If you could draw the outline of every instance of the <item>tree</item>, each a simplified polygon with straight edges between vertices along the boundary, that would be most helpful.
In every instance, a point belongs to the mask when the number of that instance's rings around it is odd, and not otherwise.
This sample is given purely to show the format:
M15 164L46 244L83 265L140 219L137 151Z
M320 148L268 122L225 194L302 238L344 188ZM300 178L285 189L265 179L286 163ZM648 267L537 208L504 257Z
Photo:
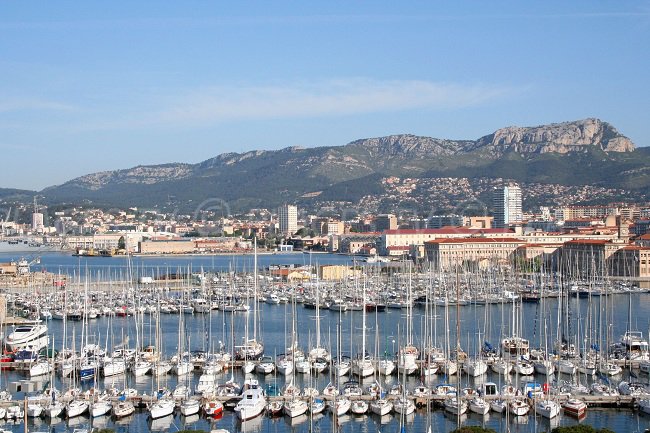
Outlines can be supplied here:
M118 250L124 250L126 249L126 245L124 236L121 236L118 241Z
M597 429L589 425L573 425L575 426L557 427L552 430L552 433L614 433L613 431L607 428Z
M463 426L451 432L454 433L496 433L496 431L492 429L485 428L480 426Z

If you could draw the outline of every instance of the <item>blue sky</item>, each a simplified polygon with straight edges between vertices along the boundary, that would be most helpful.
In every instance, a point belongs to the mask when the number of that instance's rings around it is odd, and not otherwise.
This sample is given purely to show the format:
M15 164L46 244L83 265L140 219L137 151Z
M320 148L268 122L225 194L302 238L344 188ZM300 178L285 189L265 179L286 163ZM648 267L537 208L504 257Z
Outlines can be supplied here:
M0 150L6 162L0 171L0 187L40 189L90 172L165 162L198 162L224 152L302 146L341 145L359 138L405 133L447 138L476 138L508 125L536 125L595 116L610 122L639 146L650 145L650 3L646 1L443 2L347 1L318 2L193 2L81 2L0 2Z

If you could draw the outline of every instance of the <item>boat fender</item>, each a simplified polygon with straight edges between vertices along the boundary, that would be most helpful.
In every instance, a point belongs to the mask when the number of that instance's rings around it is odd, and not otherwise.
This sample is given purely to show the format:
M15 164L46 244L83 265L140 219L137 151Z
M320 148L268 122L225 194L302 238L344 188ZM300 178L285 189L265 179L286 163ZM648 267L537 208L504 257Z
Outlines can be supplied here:
M544 394L548 394L549 389L549 385L548 383L544 383L542 389Z

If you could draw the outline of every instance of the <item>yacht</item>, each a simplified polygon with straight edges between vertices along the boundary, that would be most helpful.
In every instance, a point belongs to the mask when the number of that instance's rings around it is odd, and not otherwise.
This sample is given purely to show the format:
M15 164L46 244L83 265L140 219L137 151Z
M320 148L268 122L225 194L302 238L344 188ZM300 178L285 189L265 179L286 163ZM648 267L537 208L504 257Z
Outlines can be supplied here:
M266 399L264 390L259 385L258 380L248 379L245 384L245 389L240 400L234 408L239 420L244 421L257 417L263 412L266 406Z
M24 324L16 327L4 338L4 343L8 350L13 352L24 349L31 349L37 351L48 346L49 338L47 334L48 329L46 325L34 323L35 324Z

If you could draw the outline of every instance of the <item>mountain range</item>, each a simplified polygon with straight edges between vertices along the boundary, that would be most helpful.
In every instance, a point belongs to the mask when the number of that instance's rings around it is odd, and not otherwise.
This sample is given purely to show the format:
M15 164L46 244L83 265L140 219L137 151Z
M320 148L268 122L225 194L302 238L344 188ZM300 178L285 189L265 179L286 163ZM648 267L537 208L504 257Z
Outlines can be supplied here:
M260 207L272 207L284 202L357 201L364 197L387 193L384 180L388 177L424 179L447 178L476 178L504 179L530 183L603 186L624 189L643 198L650 187L650 148L638 147L607 122L591 118L582 120L531 127L506 127L475 140L454 140L408 135L397 135L357 140L343 146L316 147L312 148L292 147L270 151L259 150L240 153L225 153L197 164L175 163L137 167L89 174L40 191L46 203L92 203L99 206L123 206L162 207L169 205L190 209L210 200L226 202L232 211Z

